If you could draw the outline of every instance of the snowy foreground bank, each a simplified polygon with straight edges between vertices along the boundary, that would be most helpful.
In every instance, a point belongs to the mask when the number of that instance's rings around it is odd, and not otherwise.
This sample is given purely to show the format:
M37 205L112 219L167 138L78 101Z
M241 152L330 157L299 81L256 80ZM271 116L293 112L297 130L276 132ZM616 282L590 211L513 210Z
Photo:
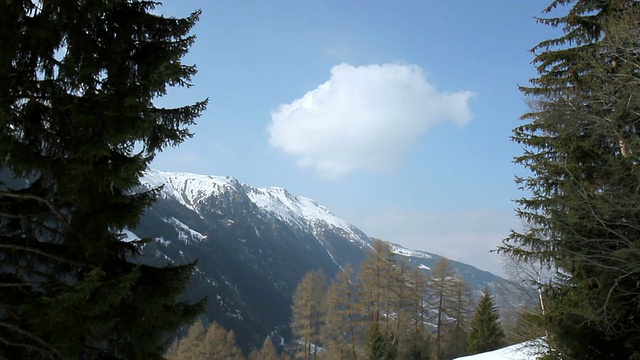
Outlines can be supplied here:
M534 342L527 342L509 346L504 348L492 351L469 356L460 357L454 360L535 360L541 349L541 345Z

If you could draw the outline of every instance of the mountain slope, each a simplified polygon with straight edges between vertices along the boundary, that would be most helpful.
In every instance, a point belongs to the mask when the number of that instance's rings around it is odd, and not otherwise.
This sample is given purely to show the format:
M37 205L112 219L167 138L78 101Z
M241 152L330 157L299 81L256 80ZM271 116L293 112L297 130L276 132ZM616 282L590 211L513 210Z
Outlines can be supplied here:
M147 210L137 228L131 233L132 237L151 238L144 251L147 262L159 264L199 261L187 296L194 300L208 295L207 317L235 331L239 342L246 347L261 344L266 335L276 333L286 337L290 314L291 296L298 282L307 271L320 268L331 278L347 263L358 265L365 257L372 240L360 230L335 216L325 207L308 198L296 196L279 187L255 188L228 177L172 173L149 170L140 181L148 189L162 187L157 203ZM508 291L508 283L496 276L464 264L452 261L452 265L478 290L490 286L495 292ZM412 264L428 271L439 257L435 254L405 249L393 243L394 252L409 259Z

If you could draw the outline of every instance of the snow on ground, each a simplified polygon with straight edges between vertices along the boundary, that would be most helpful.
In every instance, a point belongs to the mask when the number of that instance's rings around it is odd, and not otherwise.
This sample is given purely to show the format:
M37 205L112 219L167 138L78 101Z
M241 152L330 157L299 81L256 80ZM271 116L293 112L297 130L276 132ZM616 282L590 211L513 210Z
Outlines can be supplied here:
M488 352L456 358L455 360L535 360L540 355L541 345L533 341L513 345L500 349Z

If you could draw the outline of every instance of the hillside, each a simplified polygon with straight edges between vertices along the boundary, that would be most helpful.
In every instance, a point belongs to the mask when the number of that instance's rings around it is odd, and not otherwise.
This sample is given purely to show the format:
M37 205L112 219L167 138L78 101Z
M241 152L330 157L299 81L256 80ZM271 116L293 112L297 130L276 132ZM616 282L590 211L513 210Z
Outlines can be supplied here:
M372 241L368 236L354 226L335 216L325 207L308 198L294 195L279 187L255 188L228 177L173 173L149 170L142 179L143 186L150 189L162 187L160 199L144 214L138 227L131 232L129 236L153 239L144 247L145 261L153 264L182 263L199 260L187 297L193 300L208 296L207 318L235 331L239 342L245 348L262 343L266 334L275 334L288 338L291 296L298 282L307 271L320 268L330 277L337 273L347 263L357 265L364 259ZM512 287L504 279L466 264L452 261L452 266L478 291L488 286L501 299L507 299ZM413 266L429 271L439 256L434 254L406 249L396 244L391 244L395 253L408 259Z

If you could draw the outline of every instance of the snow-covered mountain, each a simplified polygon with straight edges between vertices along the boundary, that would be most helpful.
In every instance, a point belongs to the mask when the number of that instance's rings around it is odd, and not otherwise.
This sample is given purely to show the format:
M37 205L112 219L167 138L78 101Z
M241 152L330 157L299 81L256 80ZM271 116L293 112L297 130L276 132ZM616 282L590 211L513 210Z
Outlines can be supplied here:
M280 187L255 188L239 182L235 178L193 174L164 172L153 169L149 169L141 179L141 183L149 188L163 187L161 192L164 197L174 199L195 212L199 212L202 207L208 205L207 200L212 197L216 197L228 200L235 195L244 195L261 211L262 215L273 218L300 229L310 231L320 238L327 228L343 235L350 241L368 245L369 239L364 233L352 225L334 215L325 207L308 198L294 195Z
M347 262L357 266L366 256L366 251L371 248L372 239L354 226L332 214L329 209L308 198L294 195L280 187L255 188L228 177L165 172L149 169L141 179L142 185L148 189L161 188L158 201L145 212L138 227L127 232L127 238L149 238L153 239L144 247L145 261L159 264L199 261L188 296L194 300L208 296L207 317L235 330L239 343L244 345L261 344L267 334L280 333L286 336L290 313L291 296L298 282L307 271L320 268L330 277L337 273ZM503 279L465 264L452 261L452 265L478 290L490 286L495 293L508 292L508 283ZM407 249L391 243L394 253L407 258L416 267L429 271L439 255Z
M162 187L162 193L164 197L175 199L188 208L195 211L203 201L212 196L218 196L225 193L227 189L236 189L242 186L233 177L224 177L183 173L164 172L152 169L149 169L140 180L143 185L149 188L157 188Z

